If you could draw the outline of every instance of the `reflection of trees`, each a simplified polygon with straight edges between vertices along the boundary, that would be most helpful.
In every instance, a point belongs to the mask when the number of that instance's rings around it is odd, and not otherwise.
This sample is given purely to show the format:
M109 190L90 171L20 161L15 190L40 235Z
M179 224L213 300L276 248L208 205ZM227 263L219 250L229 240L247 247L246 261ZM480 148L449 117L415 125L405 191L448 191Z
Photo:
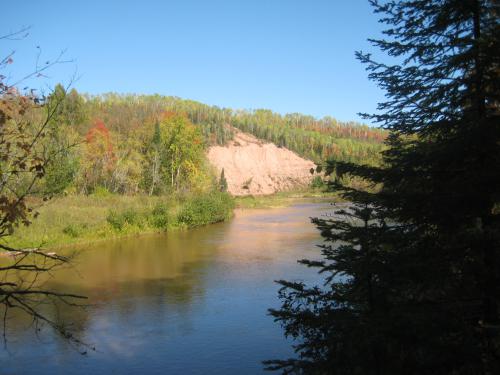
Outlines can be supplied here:
M50 358L50 363L40 365L41 372L63 373L74 369L78 373L93 368L103 372L115 364L122 370L128 366L163 366L170 371L174 362L181 366L191 367L191 351L201 359L234 345L233 340L239 341L232 350L260 347L263 351L281 340L281 333L276 329L276 337L268 341L267 325L259 323L268 319L265 315L267 301L274 301L274 283L275 271L283 272L296 269L296 259L303 256L305 246L313 248L320 235L308 221L308 217L319 212L305 207L255 211L244 215L237 213L235 220L202 228L192 231L150 236L133 237L97 245L91 250L81 252L75 270L65 270L56 274L49 286L56 290L68 288L76 293L88 295L91 304L87 310L75 312L63 306L62 317L71 316L78 322L77 332L87 342L96 346L97 352L91 352L87 359L82 358L61 339L44 334L40 345L28 335L32 330L15 332L10 349L18 357L36 361L40 358ZM20 364L0 350L0 362L4 371L14 373L37 373L27 365ZM266 288L272 288L272 294L266 299ZM308 273L295 274L299 279Z
M86 308L78 309L71 308L62 302L40 307L46 315L57 321L66 322L74 322L70 329L79 337L83 337L92 321L102 314L107 314L111 311L114 319L119 319L121 326L128 327L130 317L154 315L158 322L159 329L168 323L161 320L173 313L188 317L193 298L204 295L204 272L209 262L209 255L214 253L218 244L207 241L209 236L224 225L193 230L188 233L182 232L163 235L145 236L101 243L88 250L81 251L74 269L62 269L55 272L54 277L45 281L46 286L53 290L71 290L76 293L88 296L90 305ZM19 314L13 314L9 324L10 335L19 334L30 325L30 321ZM67 346L64 340L58 340L60 349ZM87 337L87 342L99 345L92 337Z

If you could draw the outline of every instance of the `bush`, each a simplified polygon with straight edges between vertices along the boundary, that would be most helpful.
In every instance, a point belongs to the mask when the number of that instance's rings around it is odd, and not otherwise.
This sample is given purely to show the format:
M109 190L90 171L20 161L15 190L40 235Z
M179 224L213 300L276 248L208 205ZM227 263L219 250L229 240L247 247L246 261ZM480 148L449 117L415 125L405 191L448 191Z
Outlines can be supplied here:
M126 223L130 225L141 225L140 215L134 210L132 209L128 209L122 213L123 218L125 222Z
M125 224L125 220L124 220L123 216L115 211L111 210L108 215L106 219L108 223L112 226L112 228L118 231L122 230Z
M320 176L316 176L312 179L310 187L311 186L313 188L318 188L318 189L326 187L325 186L325 184L323 180Z
M169 211L167 205L163 203L159 203L153 208L151 216L147 219L152 227L160 229L166 229L169 223Z
M92 191L92 195L99 198L103 198L111 196L113 194L105 187L101 186L98 186Z
M87 227L87 225L85 224L69 224L69 225L63 228L62 232L67 235L74 238L79 237Z
M221 192L213 192L211 193L196 197L186 202L180 213L178 215L177 219L179 223L184 224L189 227L194 227L224 221L230 218L232 214L232 210L234 206L234 202L232 198L229 194Z
M121 231L127 225L134 225L142 227L142 223L140 215L136 211L132 209L128 209L121 213L117 213L116 211L111 210L108 215L106 221L117 231Z
M78 169L78 163L69 159L67 155L64 155L59 157L47 167L46 174L44 180L45 187L43 191L47 194L61 194L72 184Z

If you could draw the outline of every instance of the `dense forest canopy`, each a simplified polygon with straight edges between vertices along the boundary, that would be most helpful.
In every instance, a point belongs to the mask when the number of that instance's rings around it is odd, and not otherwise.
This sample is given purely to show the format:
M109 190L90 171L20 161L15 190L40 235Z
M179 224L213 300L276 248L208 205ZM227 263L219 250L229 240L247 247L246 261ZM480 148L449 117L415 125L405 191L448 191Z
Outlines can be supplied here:
M158 118L164 110L185 114L193 124L199 125L208 142L212 144L223 144L232 137L230 125L261 138L291 149L305 157L318 161L330 158L359 162L374 161L380 149L377 145L383 142L386 136L385 131L355 122L341 122L329 116L319 119L298 113L282 115L265 109L249 110L236 110L211 106L198 102L170 96L150 95L122 95L110 93L96 96L84 95L79 98L89 115L101 118L114 130L125 133L145 122ZM72 90L73 97L79 95Z
M234 129L238 129L291 150L318 163L328 159L363 164L378 165L386 134L383 130L352 122L340 122L330 117L320 119L296 113L281 115L268 110L235 110L213 106L169 96L151 95L122 95L110 93L101 95L81 95L74 89L68 92L59 84L47 100L61 102L53 121L54 135L49 141L55 144L74 145L56 156L57 161L47 174L45 191L60 193L68 189L87 194L101 188L114 193L133 194L139 193L158 194L174 191L203 191L207 185L213 186L214 176L203 155L207 147L214 144L223 145L233 137Z

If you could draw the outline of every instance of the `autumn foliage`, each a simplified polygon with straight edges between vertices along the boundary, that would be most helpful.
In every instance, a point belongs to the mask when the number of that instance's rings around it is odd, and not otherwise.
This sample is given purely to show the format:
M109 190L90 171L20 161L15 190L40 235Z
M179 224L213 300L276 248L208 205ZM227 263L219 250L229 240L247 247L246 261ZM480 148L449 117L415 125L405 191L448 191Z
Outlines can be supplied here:
M109 178L115 168L117 159L114 153L114 148L111 135L109 130L101 120L96 120L93 126L90 128L85 137L86 142L83 160L84 174L84 190L91 193L100 183L106 187L109 182Z

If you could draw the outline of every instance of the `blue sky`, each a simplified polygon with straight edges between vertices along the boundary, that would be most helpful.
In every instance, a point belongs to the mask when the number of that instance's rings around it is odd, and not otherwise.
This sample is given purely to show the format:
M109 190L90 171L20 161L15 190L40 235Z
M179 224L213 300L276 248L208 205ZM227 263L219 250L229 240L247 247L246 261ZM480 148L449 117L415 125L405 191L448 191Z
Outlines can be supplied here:
M41 78L29 85L49 86L59 81L68 82L76 70L79 78L74 87L79 91L95 94L109 92L173 95L223 107L242 108L268 108L281 113L298 112L319 117L330 115L340 120L359 120L358 112L373 112L383 97L381 90L368 80L365 68L353 57L356 50L375 52L365 39L380 36L381 27L366 0L241 0L118 1L26 1L8 1L3 5L1 35L30 25L30 35L22 40L0 42L2 56L14 49L16 52L8 73L13 79L33 70L39 45L42 51L41 62L53 58L66 49L65 56L73 62L52 67L46 80Z

